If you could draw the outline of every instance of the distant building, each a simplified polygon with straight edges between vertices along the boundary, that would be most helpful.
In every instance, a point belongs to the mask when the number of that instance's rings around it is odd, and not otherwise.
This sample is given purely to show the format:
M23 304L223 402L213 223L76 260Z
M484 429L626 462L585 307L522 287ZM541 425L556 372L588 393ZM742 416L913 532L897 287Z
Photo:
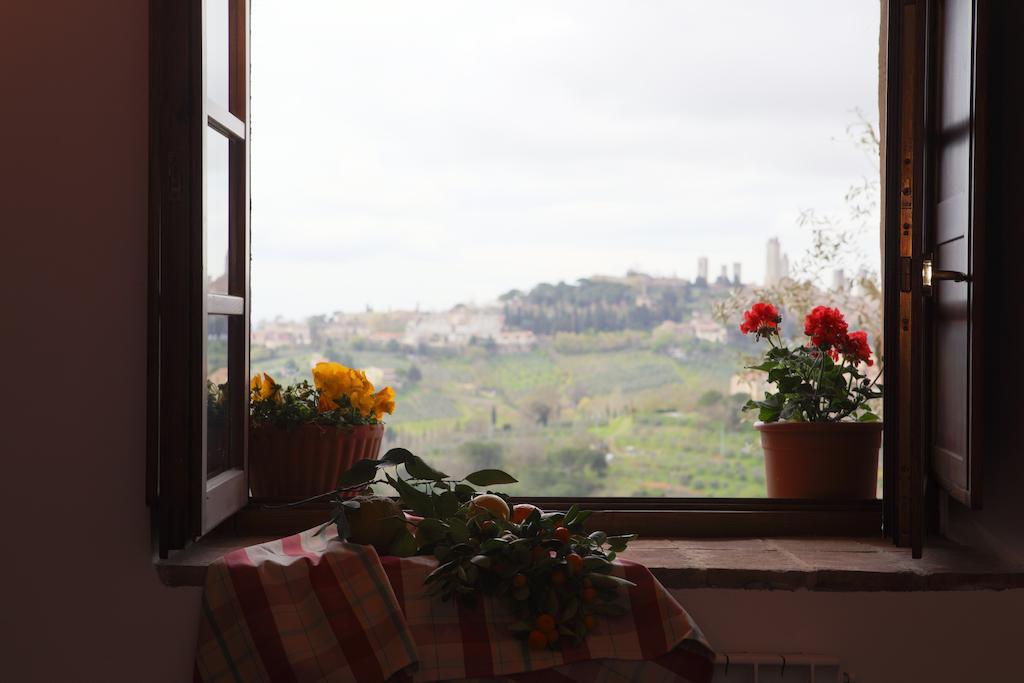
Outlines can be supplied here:
M725 264L721 266L720 274L716 280L716 284L726 286L732 285L728 275L728 268Z
M455 348L467 346L473 341L496 341L502 331L505 317L499 312L488 310L471 309L464 306L457 306L449 311L443 312L420 314L407 323L403 339L406 344L414 346L425 344L429 346Z
M305 322L290 321L279 317L273 320L261 323L252 329L251 336L251 343L257 345L264 346L271 349L280 347L295 346L304 346L310 344L310 334L309 325Z
M725 327L711 319L695 314L691 323L694 335L697 339L717 344L725 343L727 338L727 331Z
M741 269L741 263L737 262L733 262L733 285L738 286L742 286Z
M833 270L832 285L832 290L838 292L846 291L847 286L847 282L843 268Z
M774 237L769 239L766 248L766 260L765 279L764 284L768 287L775 286L781 281L789 277L789 262L788 255L782 253L779 239Z
M701 285L707 285L708 281L708 257L698 257L698 269L696 281L696 284Z
M536 347L537 343L537 337L531 330L503 330L498 335L495 340L499 350L507 352L522 352L529 351Z

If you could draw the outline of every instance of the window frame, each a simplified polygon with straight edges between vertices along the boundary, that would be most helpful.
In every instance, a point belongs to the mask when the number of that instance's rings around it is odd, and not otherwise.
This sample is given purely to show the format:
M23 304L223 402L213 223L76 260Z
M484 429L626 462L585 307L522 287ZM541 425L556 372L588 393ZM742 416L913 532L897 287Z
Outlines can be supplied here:
M206 10L209 0L150 0L150 170L148 340L147 501L153 511L159 556L164 557L215 528L248 503L247 446L249 324L249 156L248 145L249 33L249 0L228 0L228 109L207 100ZM228 139L228 293L210 293L206 247L206 149L208 129ZM207 344L209 315L228 316L228 461L225 469L208 477Z
M237 35L231 53L230 112L208 102L205 93L204 0L150 0L151 16L150 178L149 401L147 436L147 501L153 509L161 558L225 522L238 524L239 509L248 520L273 517L265 503L248 497L247 478L250 236L249 231L249 0L227 0L234 10L231 31ZM651 513L636 531L686 535L699 528L709 536L721 524L722 535L885 534L901 545L906 543L908 486L900 477L907 453L898 438L901 415L886 414L882 499L858 501L695 498L534 498L530 501L555 509L573 504L610 513ZM229 352L229 376L242 376L243 409L236 417L238 467L206 481L205 350L207 315L230 310L236 330ZM231 137L244 153L231 155L235 215L238 225L232 225L229 296L206 294L204 157L207 126ZM901 11L914 0L883 1L880 50L889 56L881 89L884 263L894 263L899 216L893 216L899 181L898 147L901 135L886 136L886 131L899 131L901 67ZM900 406L900 343L898 309L899 273L892 267L883 275L887 369L885 402Z

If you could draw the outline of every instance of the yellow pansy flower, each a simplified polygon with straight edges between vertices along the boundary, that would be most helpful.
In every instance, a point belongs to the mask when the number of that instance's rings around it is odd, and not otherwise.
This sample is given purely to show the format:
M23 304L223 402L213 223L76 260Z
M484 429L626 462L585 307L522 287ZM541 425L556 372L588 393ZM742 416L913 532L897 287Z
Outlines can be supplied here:
M278 385L268 373L263 373L262 377L258 374L253 376L250 382L251 401L263 401L273 398L276 402L280 403L281 399Z
M395 406L395 391L390 387L386 387L374 395L374 400L373 409L377 420L380 420L384 412L390 414L394 412Z
M362 415L368 416L374 408L374 394L358 390L349 395L350 400L354 408Z

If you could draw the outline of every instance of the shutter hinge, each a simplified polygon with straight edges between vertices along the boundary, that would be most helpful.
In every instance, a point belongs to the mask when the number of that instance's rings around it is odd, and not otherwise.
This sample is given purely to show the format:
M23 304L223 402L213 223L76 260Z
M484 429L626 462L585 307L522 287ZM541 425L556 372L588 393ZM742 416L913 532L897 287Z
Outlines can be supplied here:
M900 257L900 264L899 268L900 274L900 292L911 292L912 288L912 257Z

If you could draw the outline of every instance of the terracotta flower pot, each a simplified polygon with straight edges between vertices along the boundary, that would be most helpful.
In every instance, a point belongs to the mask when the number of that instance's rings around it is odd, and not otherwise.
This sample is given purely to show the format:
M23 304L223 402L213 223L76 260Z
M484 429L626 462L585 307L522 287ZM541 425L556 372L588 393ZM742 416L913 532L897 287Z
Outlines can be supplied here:
M249 480L252 497L259 498L301 499L333 490L340 475L361 459L378 459L385 425L362 425L345 428L306 424L292 429L267 425L253 427L250 433L249 456Z
M875 498L877 489L878 460L882 430L882 423L816 423L779 422L755 424L755 428L760 432L766 471L767 495L774 498L805 498L858 500Z

